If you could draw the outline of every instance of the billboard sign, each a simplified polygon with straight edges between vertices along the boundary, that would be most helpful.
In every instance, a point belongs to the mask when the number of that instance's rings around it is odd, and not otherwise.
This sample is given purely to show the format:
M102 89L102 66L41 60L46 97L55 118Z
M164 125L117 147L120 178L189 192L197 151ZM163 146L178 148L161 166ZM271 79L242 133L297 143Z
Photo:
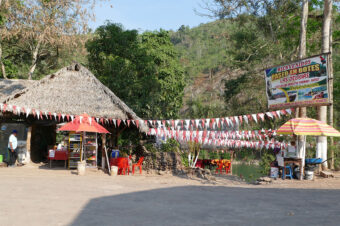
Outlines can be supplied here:
M266 89L266 93L268 101L268 107L271 109L283 109L291 107L299 107L317 105L325 105L329 104L328 86L327 59L328 61L327 54L324 54L308 58L295 62L280 66L270 68L265 70Z

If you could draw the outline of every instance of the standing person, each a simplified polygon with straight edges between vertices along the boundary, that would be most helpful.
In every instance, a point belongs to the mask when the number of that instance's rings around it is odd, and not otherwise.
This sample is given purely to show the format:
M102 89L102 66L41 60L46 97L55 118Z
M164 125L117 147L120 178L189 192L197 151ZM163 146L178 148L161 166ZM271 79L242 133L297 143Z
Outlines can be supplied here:
M11 167L15 167L15 165L17 157L16 148L17 150L17 137L16 137L18 132L16 131L18 130L13 130L11 135L10 135L8 144L9 160L8 166Z

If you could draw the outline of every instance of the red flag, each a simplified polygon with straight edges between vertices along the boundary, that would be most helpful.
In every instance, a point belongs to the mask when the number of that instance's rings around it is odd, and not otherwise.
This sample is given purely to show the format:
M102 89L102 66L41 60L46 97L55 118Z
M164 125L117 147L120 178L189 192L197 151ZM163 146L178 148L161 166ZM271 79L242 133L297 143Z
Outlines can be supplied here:
M36 114L35 109L32 109L32 114L33 112L34 117L36 117Z
M215 118L211 118L210 125L211 129L215 121Z
M121 120L119 118L117 121L117 127L119 127L121 122Z
M128 128L130 125L130 121L132 120L127 120L127 122Z
M274 117L277 118L278 118L278 116L276 112L274 111L271 112Z
M240 123L241 125L243 120L242 117L242 116L238 116Z
M205 128L205 119L201 119L202 127L203 128Z
M52 116L51 112L47 113L49 114L50 120L52 120Z
M7 107L7 104L3 104L3 112L5 112Z
M135 120L136 126L138 129L139 127L139 120Z
M60 122L61 117L61 113L56 114L58 115L58 121Z

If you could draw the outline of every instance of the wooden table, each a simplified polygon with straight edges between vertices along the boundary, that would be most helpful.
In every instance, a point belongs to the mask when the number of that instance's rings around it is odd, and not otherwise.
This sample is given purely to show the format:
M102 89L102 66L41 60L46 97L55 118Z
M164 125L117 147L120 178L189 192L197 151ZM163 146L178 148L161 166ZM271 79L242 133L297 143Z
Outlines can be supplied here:
M284 160L283 173L283 179L285 179L285 168L287 164L290 164L299 165L300 180L304 179L303 178L303 174L302 159L300 158L286 158L285 156ZM292 170L293 172L293 167Z
M49 154L48 156L50 168L52 168L52 161L55 160L61 160L65 161L65 168L67 168L68 152L67 150L55 150L51 149L53 150L49 150Z

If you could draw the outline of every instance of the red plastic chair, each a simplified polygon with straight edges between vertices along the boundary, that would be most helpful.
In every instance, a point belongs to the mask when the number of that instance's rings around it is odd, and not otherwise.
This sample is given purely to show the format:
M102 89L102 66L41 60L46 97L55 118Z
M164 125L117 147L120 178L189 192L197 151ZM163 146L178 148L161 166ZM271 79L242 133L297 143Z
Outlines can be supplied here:
M118 157L119 158L114 158L110 160L110 165L113 166L117 166L118 168L118 174L123 175L125 175L127 170L127 174L129 175L129 171L128 158Z
M142 174L142 163L144 159L144 157L140 157L140 158L137 163L132 165L132 173L133 175L135 171L135 167L139 167L140 171L140 174Z
M221 175L222 173L223 167L224 165L222 161L221 160L218 164L218 168L217 166L215 173L218 173L219 170Z
M122 164L118 165L119 169L121 169L121 174L125 175L126 174L126 170L128 175L129 175L129 169L128 158L124 158L121 163Z
M231 162L228 162L225 167L226 174L228 174L230 172L231 166Z

